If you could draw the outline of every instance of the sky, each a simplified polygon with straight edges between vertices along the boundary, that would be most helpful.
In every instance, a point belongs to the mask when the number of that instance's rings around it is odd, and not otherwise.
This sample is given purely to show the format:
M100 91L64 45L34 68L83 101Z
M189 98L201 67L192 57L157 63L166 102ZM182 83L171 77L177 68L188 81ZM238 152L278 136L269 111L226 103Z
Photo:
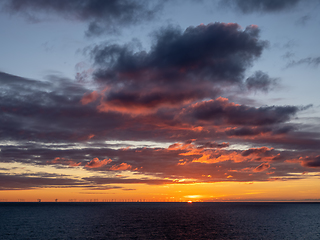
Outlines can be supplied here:
M320 0L218 0L212 1L174 0L170 1L124 0L5 0L0 2L0 27L1 31L0 64L0 201L105 201L320 201L320 108L319 98L320 32Z

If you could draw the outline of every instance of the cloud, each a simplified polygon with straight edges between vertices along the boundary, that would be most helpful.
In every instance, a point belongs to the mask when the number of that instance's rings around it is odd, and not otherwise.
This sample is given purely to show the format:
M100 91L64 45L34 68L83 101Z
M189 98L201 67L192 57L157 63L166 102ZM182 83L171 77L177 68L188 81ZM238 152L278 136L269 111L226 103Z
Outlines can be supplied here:
M241 155L244 156L248 156L252 154L259 154L259 155L261 154L266 155L266 153L271 153L269 152L273 150L274 149L270 149L266 147L262 147L260 148L251 148L247 150L243 151Z
M320 155L313 157L308 157L302 158L303 160L302 165L306 167L316 168L320 167Z
M235 155L216 150L232 148L240 141L250 146L260 144L268 147L299 150L310 149L316 152L319 145L317 132L312 134L300 132L287 123L292 117L305 108L294 106L251 107L234 103L225 98L220 98L182 105L177 104L175 109L159 109L155 112L151 111L144 115L126 115L120 112L103 112L97 110L97 102L92 102L85 105L81 104L81 100L89 91L82 85L71 80L51 76L47 81L40 81L27 79L3 73L0 76L1 85L0 89L1 127L0 157L2 162L16 162L40 165L54 165L57 169L66 166L86 166L86 170L132 170L137 168L140 172L153 175L158 173L169 176L202 178L203 172L213 176L215 172L211 172L199 163L210 163L236 159L242 160L240 152ZM107 144L105 140L127 140L132 138L136 141L179 142L184 143L174 145L166 151L159 149L141 149L134 147L125 151L119 149L128 145L119 145ZM190 166L196 166L200 169L198 173L190 174ZM112 159L114 167L108 163L106 159ZM254 159L267 157L266 156L251 156ZM195 140L186 142L186 138ZM277 157L276 153L271 156Z
M109 92L103 99L98 106L98 110L102 112L118 112L137 115L138 114L148 114L156 111L160 108L175 108L180 107L181 104L187 104L193 101L203 97L204 91L199 90L201 89L187 90L184 92L176 93L172 92L164 92L164 90L151 90L151 88L149 92L144 92L143 90L140 92L132 92L129 90L122 90L115 92Z
M229 136L257 135L261 133L267 133L272 135L287 134L296 128L287 124L299 111L306 109L298 106L276 106L252 107L234 103L224 98L219 98L208 100L195 100L199 97L193 97L196 103L187 101L181 102L177 99L172 105L150 101L149 106L147 101L137 102L130 104L129 100L126 111L130 113L130 107L135 106L138 113L139 106L143 114L137 114L123 115L124 111L117 109L107 112L99 109L104 100L98 100L82 105L81 100L88 95L88 90L82 85L71 80L52 76L47 81L40 81L22 78L3 73L0 75L1 89L0 96L1 134L2 140L18 141L27 148L35 149L34 155L40 155L42 146L37 149L35 144L26 141L49 143L62 143L77 148L78 142L97 141L105 140L107 135L112 139L124 140L128 139L145 140L153 140L152 136L161 141L173 139L181 141L194 138L200 141L206 138L209 142L211 137L222 137L224 132ZM18 149L9 151L9 145L0 153L10 160L10 155L20 159L19 154L24 155ZM56 150L57 155L49 155L44 161L51 161L57 157L66 157L58 154ZM67 158L79 162L78 158ZM93 155L87 162L98 156ZM198 87L199 96L202 88ZM15 149L14 144L10 148ZM141 96L145 95L142 90Z
M217 22L206 25L200 25L196 27L189 27L183 32L178 28L171 27L165 28L155 34L155 39L154 44L149 52L142 51L138 52L134 52L132 44L123 45L111 44L96 46L92 51L93 57L97 65L101 66L101 70L96 72L96 77L108 83L116 81L144 81L148 82L152 80L165 83L172 81L176 82L189 80L198 81L204 80L218 82L224 81L233 82L239 82L246 68L252 64L253 60L261 55L263 49L267 46L267 42L258 40L259 34L259 29L253 25L248 27L243 31L238 24L230 23L226 24ZM146 77L143 76L147 73Z
M149 21L154 18L156 14L160 11L162 5L161 1L131 0L110 0L106 1L102 0L70 0L66 1L62 0L48 0L44 1L34 0L6 0L3 4L3 9L8 12L13 13L23 13L28 19L32 19L36 21L41 21L42 14L56 14L68 19L90 22L86 34L87 36L100 35L104 33L115 33L119 32L119 26L123 27L141 22L142 21Z
M83 96L80 102L84 105L88 104L97 100L99 96L99 93L95 91L92 92Z
M257 172L261 172L267 170L269 167L270 169L270 164L268 163L263 163L261 164L252 171Z
M179 28L170 26L162 29L153 34L154 42L149 51L136 50L136 42L121 45L108 43L99 45L92 48L91 54L96 66L94 77L100 84L104 84L108 89L101 94L101 100L98 109L105 112L120 112L130 114L144 114L157 111L162 108L177 108L205 98L214 98L223 91L226 91L229 86L243 86L245 72L261 54L268 44L266 41L259 40L259 30L257 26L251 25L243 30L237 23L216 23L191 27L183 31ZM266 91L270 89L273 81L264 74L255 76L260 79L252 80L248 86L253 89ZM87 94L83 100L88 98L93 96Z
M100 168L112 162L112 160L110 159L105 159L100 161L99 158L95 158L93 159L84 166L87 168Z
M226 131L226 134L229 136L245 137L248 136L269 135L276 135L287 134L295 129L293 126L287 125L281 126L281 124L274 125L274 123L272 126L268 126L256 127L258 126L250 127L234 127L231 129Z
M114 166L110 167L110 170L117 171L125 170L129 170L133 167L129 164L125 163L122 163L118 165L112 165Z
M74 161L63 158L57 157L55 157L52 161L48 161L49 164L56 164L67 165L71 167L73 167L80 166L81 164L81 162L78 162L78 163Z
M297 61L293 60L287 64L287 68L305 64L310 65L316 67L320 64L320 57L316 57L312 58L313 57L307 57L309 58L304 58Z
M253 75L246 79L245 83L248 89L250 90L254 90L254 91L258 90L266 92L268 92L273 89L277 86L278 79L274 78L270 78L267 74L261 71L256 71Z
M67 177L60 178L54 177L56 178L50 178L41 176L35 177L30 177L22 175L15 175L1 174L0 172L0 179L1 183L0 190L14 190L29 189L45 187L55 187L72 186L76 187L82 185L83 183L77 180L71 179L65 178Z
M221 97L213 100L204 101L193 104L184 109L182 114L186 117L199 121L210 122L210 124L219 125L223 125L228 124L232 125L255 126L260 126L278 124L288 121L293 116L299 111L304 109L303 107L301 108L294 106L272 106L262 107L256 108L243 105L236 104L228 101L228 99Z
M311 20L311 16L309 15L305 15L301 17L295 22L297 26L298 25L305 26L307 22L309 22Z
M211 142L197 142L198 146L197 148L199 149L208 148L224 148L229 147L229 143L224 143L226 142L221 143Z
M277 1L271 0L220 0L220 4L224 6L228 6L240 11L245 14L249 13L258 12L277 12L289 10L297 6L300 1L301 0L275 0Z
M98 113L90 104L82 105L81 100L88 91L83 85L72 80L62 78L58 76L50 76L48 80L44 81L33 80L19 77L4 73L0 73L0 98L1 100L0 107L2 111L0 112L1 134L2 140L31 140L36 141L41 140L45 142L89 140L93 137L98 138L102 135L106 124L111 128L121 125L121 118L114 122L115 114Z

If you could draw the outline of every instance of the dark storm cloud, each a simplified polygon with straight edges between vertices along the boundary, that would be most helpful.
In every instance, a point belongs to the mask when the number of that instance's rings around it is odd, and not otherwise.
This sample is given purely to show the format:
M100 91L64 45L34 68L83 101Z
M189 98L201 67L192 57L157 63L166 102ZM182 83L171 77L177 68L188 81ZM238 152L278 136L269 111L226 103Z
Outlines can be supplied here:
M134 24L143 20L149 21L154 18L154 16L161 8L161 1L131 0L66 0L45 0L47 1L39 0L5 0L3 4L5 10L14 13L21 13L25 14L30 18L34 19L43 16L39 13L49 14L47 13L54 13L62 16L67 19L75 19L90 22L86 35L99 35L107 31L110 32L119 32L119 25L124 26Z
M278 79L274 78L270 78L267 74L261 71L256 71L253 75L246 79L245 83L248 89L251 90L255 91L258 90L262 91L267 92L271 90L275 87L277 86Z
M196 100L200 99L204 96L207 96L208 94L205 89L197 89L196 86L193 90L187 88L185 92L173 92L175 91L170 92L154 91L149 92L129 91L124 91L110 92L102 101L111 105L121 107L121 106L126 107L141 107L152 108L156 107L160 105L169 105L173 106L180 105L181 102L185 101Z
M104 134L105 129L113 129L120 126L122 121L117 114L99 113L94 106L89 105L83 106L80 101L83 96L88 90L82 85L70 80L55 76L51 76L49 80L45 81L39 81L22 78L3 73L0 73L0 80L1 84L0 89L0 131L2 140L12 140L25 141L30 140L35 141L40 140L45 142L74 141L86 141L94 136ZM92 122L95 123L93 128Z
M95 74L96 80L107 85L110 89L104 93L100 111L120 110L128 112L128 103L132 107L158 108L164 106L174 107L206 98L215 98L226 87L231 85L240 86L245 85L251 89L265 91L270 89L274 81L265 74L256 74L247 84L243 83L245 72L261 54L268 44L266 41L259 40L259 30L257 26L249 26L243 30L238 24L213 23L206 25L200 25L196 27L190 27L183 31L179 28L169 27L163 29L154 34L154 43L149 51L136 50L136 42L124 45L112 44L102 44L93 48L91 53L97 67Z
M277 124L282 123L287 121L299 111L303 110L308 107L286 106L272 106L260 107L258 108L235 104L223 98L219 98L215 100L203 101L187 107L182 114L193 119L198 120L206 121L216 125L230 124L235 125L243 125L260 126Z
M245 137L246 136L256 136L265 133L269 133L273 130L272 129L271 127L260 127L258 128L243 127L239 128L234 128L230 130L227 130L226 133L229 136Z
M302 0L220 0L220 4L227 6L229 6L241 11L243 13L264 12L277 12L282 11L289 10L296 6Z
M279 148L290 149L294 151L299 151L301 152L306 151L317 152L319 149L320 140L319 139L319 133L317 132L313 133L307 132L294 131L296 132L291 132L286 135L280 135L276 137L273 135L266 136L261 139L256 139L252 142L263 144L270 146L274 146L275 148Z
M236 136L240 137L251 136L256 136L262 134L268 133L272 135L275 135L286 134L295 129L293 126L288 125L286 126L280 126L282 127L276 126L254 127L244 127L234 128L226 131L226 134L229 136Z
M279 134L286 134L296 129L294 128L296 127L289 125L285 125L287 126L283 126L273 129L273 132L272 133L276 135Z
M196 27L189 27L183 33L180 29L171 27L162 29L155 36L155 42L149 52L142 51L138 52L134 52L129 45L120 46L116 44L112 45L101 45L93 49L92 53L96 63L103 69L96 76L108 82L113 80L121 80L126 81L137 80L134 75L145 74L144 70L150 73L156 73L156 77L151 75L149 81L153 80L158 82L165 81L186 81L185 78L192 80L205 80L218 82L222 81L237 82L241 81L245 70L252 64L253 60L261 55L263 49L267 46L267 42L259 40L259 29L255 26L249 26L243 32L238 24L213 23L206 25L200 25ZM127 78L119 78L120 74L128 74ZM111 77L118 77L117 79Z
M12 175L4 174L0 173L0 183L1 181L0 191L13 190L23 190L41 188L69 188L71 187L76 188L80 188L84 190L105 190L122 189L122 187L120 186L105 185L100 182L96 182L94 186L93 184L92 186L93 180L89 178L88 179L77 180L63 176L56 175L51 177L42 175L34 174L34 176L30 175L20 174L16 175ZM121 182L121 178L118 182L116 177L112 180L108 181L116 183ZM154 184L159 184L158 182Z
M80 86L70 86L68 82L63 79L59 79L54 83L38 81L21 78L7 74L1 72L0 77L1 86L0 91L1 124L1 129L2 139L18 138L23 139L34 138L38 135L41 135L47 133L49 138L50 134L54 135L67 133L61 124L59 124L59 117L68 109L74 111L80 96L85 92Z
M318 67L320 63L320 57L316 57L312 58L313 57L307 57L309 58L304 58L296 61L294 60L293 60L287 64L287 67L294 67L294 66L306 64L311 66Z
M78 186L83 184L83 183L77 180L65 178L49 178L41 176L35 177L30 177L22 175L13 175L1 174L0 172L0 180L1 184L0 186L0 190L11 190L28 189L44 187L53 187L74 186Z
M303 162L302 165L306 167L317 168L319 167L320 169L320 155L313 157L306 157L304 160L303 158Z

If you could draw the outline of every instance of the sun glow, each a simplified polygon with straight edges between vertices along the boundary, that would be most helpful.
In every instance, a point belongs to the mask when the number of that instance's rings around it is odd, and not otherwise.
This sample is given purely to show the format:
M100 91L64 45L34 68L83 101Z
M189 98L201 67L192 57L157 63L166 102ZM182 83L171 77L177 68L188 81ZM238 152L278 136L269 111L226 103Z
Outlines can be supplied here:
M198 199L204 197L201 195L188 195L183 197L187 198Z

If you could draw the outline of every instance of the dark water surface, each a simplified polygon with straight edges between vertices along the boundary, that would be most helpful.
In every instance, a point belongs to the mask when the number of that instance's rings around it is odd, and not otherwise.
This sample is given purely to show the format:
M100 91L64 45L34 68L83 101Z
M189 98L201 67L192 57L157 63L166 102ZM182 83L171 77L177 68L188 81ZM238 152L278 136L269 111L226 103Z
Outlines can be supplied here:
M320 239L320 203L194 203L190 204L184 203L0 203L0 239L8 240L13 239L269 239L304 239L308 240Z

